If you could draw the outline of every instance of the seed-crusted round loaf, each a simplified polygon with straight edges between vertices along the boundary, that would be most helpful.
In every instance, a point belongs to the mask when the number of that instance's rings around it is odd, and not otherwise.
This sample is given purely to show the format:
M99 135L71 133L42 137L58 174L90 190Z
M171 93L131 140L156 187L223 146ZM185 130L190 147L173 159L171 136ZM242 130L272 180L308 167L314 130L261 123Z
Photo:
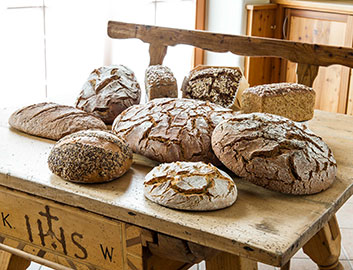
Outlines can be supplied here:
M14 128L26 133L37 136L55 140L58 140L63 137L70 134L81 130L94 129L100 129L105 130L107 128L103 121L92 115L81 110L79 110L71 106L61 105L49 102L44 102L42 103L34 104L20 109L14 112L9 119L9 125Z
M242 110L244 113L261 112L279 115L290 119L294 121L306 121L313 118L315 101L315 91L310 87L301 84L293 83L275 83L271 84L260 85L246 89L242 94L241 101Z
M114 134L109 132L94 130L87 130L78 132L67 136L58 141L54 146L48 158L49 169L55 174L66 180L82 183L97 183L110 181L123 175L130 167L132 163L132 150Z
M147 99L150 100L157 98L169 97L176 98L178 97L178 93L177 82L170 68L166 66L160 65L152 65L147 68L145 74L145 86Z
M202 162L175 162L173 163L164 163L154 168L146 175L144 183L144 193L147 198L152 201L167 207L178 209L200 211L221 209L229 206L233 204L237 197L237 189L231 177L221 170L211 164L206 164Z
M211 148L211 135L214 128L218 123L225 119L233 116L232 110L224 108L218 105L202 101L187 99L162 98L160 99L155 99L145 104L138 105L131 107L126 110L116 118L113 124L113 131L123 138L132 149L136 153L143 155L151 159L161 162L186 161L199 161L210 162L214 164L220 164L219 160L215 156Z
M231 119L226 120L220 123L215 129L212 136L212 146L215 153L222 163L239 176L245 178L251 182L269 189L285 193L294 194L313 194L327 189L333 182L335 178L337 167L336 162L331 151L321 138L316 135L309 130L294 122L283 117L269 114L259 113L254 113L250 114L240 114Z
M238 67L223 67L199 66L190 71L189 75L184 80L181 89L183 98L206 100L222 106L236 110L240 110L240 100L241 94L249 85L246 80L241 71Z
M76 108L81 109L87 112L92 113L103 120L107 124L111 124L117 115L127 108L135 104L139 104L140 100L141 92L139 84L137 81L133 71L122 65L113 65L109 66L104 66L94 70L88 78L76 102Z

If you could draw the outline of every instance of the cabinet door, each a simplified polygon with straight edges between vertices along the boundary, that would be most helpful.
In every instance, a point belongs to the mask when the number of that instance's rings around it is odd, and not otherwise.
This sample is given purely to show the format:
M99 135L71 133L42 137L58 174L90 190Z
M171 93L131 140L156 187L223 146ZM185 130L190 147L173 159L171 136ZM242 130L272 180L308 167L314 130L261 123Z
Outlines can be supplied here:
M286 28L285 38L294 41L339 46L351 47L353 35L352 20L352 16L322 12L302 10L288 9L286 12L286 16L284 28ZM347 102L350 74L350 69L339 65L333 65L329 67L320 67L318 75L313 86L316 92L316 101L315 108L327 111L345 113L347 109ZM296 64L288 61L286 68L286 81L292 82L296 82Z

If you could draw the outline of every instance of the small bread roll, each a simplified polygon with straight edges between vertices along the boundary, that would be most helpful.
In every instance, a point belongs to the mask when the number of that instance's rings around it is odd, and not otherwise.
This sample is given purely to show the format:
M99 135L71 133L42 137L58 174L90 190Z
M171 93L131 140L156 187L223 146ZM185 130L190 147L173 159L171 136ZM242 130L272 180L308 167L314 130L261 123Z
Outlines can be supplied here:
M158 166L153 169L146 175L144 183L144 191L145 195L149 200L170 208L198 211L214 210L224 208L233 204L237 197L237 189L231 177L227 174L211 164L207 164L202 162L175 162L173 163L165 163Z
M178 94L177 82L170 68L166 66L160 65L152 65L147 68L145 74L145 86L147 99L148 101L157 98L162 98L166 97L177 98Z
M108 132L96 130L88 130L75 133L67 136L58 141L54 146L49 156L48 161L49 169L55 174L68 181L83 183L98 183L110 181L123 175L130 167L132 163L132 151L127 145L114 134Z

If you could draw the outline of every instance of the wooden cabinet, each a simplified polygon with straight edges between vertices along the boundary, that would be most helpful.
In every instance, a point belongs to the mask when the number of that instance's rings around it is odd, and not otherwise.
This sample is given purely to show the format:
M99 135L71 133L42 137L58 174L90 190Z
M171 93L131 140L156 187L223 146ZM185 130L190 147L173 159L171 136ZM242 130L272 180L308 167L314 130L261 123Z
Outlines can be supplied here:
M276 21L277 37L294 41L339 46L352 47L353 43L353 3L348 1L330 1L278 0L272 0L272 4L264 5L272 8L276 4L275 18L271 18L272 21ZM322 110L334 112L353 114L353 82L350 81L353 77L352 71L349 68L338 65L334 65L329 67L320 67L318 75L313 86L317 94L315 107ZM285 81L292 82L296 82L296 71L297 65L288 61L283 60L275 66L271 66L271 70L280 70L276 74L271 76L271 82ZM248 17L248 31L250 26L255 24L260 21L256 16L252 16L250 22ZM253 33L249 30L247 34L268 37L274 37L261 33ZM248 60L246 70L252 70L251 60ZM255 81L249 75L250 84ZM248 13L252 8L252 6L248 6Z

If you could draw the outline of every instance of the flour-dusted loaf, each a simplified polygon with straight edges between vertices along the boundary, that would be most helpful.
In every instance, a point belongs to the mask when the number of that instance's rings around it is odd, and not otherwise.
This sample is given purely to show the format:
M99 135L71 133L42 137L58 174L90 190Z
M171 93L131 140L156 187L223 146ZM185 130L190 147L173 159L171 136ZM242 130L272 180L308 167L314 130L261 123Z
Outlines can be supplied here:
M222 106L236 110L240 110L240 100L241 94L249 85L246 80L241 71L238 67L221 67L199 66L194 68L184 80L181 89L183 98L189 98L193 99L206 100Z
M226 120L220 123L215 129L212 136L212 146L215 153L222 162L225 165L237 175L245 178L251 182L269 189L291 194L312 194L325 190L333 183L336 174L337 166L332 152L322 139L313 133L308 129L295 122L283 117L269 114L259 113L252 113L250 114L240 114L231 119Z
M100 118L107 124L111 124L117 115L127 108L135 104L139 104L140 100L141 92L139 83L137 81L133 71L122 65L112 65L108 66L104 66L94 70L89 76L83 87L83 88L76 102L76 108L81 109L87 112L91 113Z
M50 139L57 140L67 135L81 130L94 129L107 129L107 128L103 121L83 111L70 106L61 105L54 103L43 102L43 103L34 104L20 109L14 112L10 117L8 122L10 126L23 132L33 135Z
M138 105L131 107L126 110L116 118L113 124L113 130L127 142L134 152L160 162L187 161L199 161L210 162L214 164L220 164L219 160L215 156L211 148L211 135L215 126L224 119L232 117L233 111L212 103L197 100L185 99L162 98L160 99L155 99L145 104Z
M293 83L276 83L272 84L268 84L251 87L245 90L242 95L241 104L243 113L262 112L279 115L290 119L294 121L305 121L313 118L315 101L315 91L310 87L301 84Z
M144 193L147 198L152 201L167 207L176 209L197 211L214 210L224 208L230 206L236 201L237 195L237 189L231 177L221 170L211 164L206 164L202 162L174 162L172 163L165 163L158 166L153 169L146 175L144 183Z
M157 98L169 97L174 98L178 98L178 93L177 82L170 68L166 66L160 65L152 65L147 68L145 72L145 86L147 99L150 100Z
M51 171L62 178L69 181L81 183L97 183L110 181L123 175L130 167L132 163L132 151L125 143L114 134L109 132L96 130L87 130L78 132L67 136L63 138L54 145L48 158L48 165Z

